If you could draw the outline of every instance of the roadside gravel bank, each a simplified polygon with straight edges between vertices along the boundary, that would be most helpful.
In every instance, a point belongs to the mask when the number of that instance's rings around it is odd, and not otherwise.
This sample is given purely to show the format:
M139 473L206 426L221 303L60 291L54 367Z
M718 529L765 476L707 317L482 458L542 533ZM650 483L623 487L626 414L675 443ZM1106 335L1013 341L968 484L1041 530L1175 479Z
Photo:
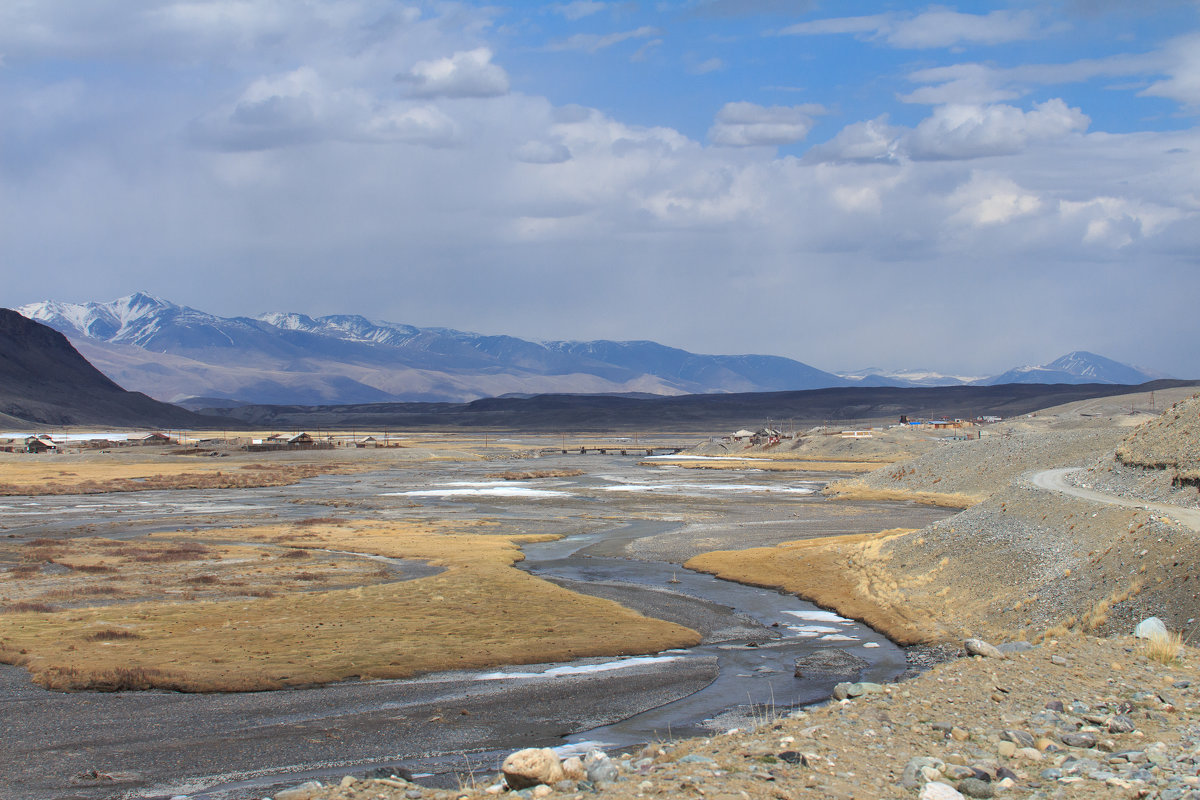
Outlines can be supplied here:
M869 688L867 693L721 736L649 745L639 752L611 756L611 780L591 782L566 781L551 787L505 792L492 774L456 790L432 790L401 780L346 779L343 786L307 787L292 795L279 792L275 800L402 800L488 797L501 794L523 798L553 796L584 798L594 793L617 800L656 796L788 800L803 798L957 799L963 797L1056 798L1149 798L1153 800L1195 800L1200 794L1200 676L1195 651L1185 648L1182 662L1168 665L1145 658L1138 640L1071 635L1001 658L958 658L904 683Z

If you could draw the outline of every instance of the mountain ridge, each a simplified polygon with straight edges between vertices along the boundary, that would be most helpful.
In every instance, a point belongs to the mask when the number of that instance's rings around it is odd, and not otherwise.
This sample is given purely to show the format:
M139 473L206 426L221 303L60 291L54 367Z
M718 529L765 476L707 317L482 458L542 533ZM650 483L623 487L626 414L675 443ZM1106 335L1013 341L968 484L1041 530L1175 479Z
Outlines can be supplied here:
M794 359L767 355L704 355L646 340L540 341L375 320L355 313L315 317L295 312L270 312L251 317L220 317L140 292L110 302L77 304L47 301L20 306L19 311L64 333L89 360L117 382L156 397L196 408L193 398L255 404L347 404L385 402L459 402L512 394L637 394L668 395L786 391L858 386L922 387L1016 383L1102 383L1132 385L1167 377L1084 351L1073 351L1045 365L1020 367L989 377L951 375L927 369L888 370L878 368L842 373L826 372Z

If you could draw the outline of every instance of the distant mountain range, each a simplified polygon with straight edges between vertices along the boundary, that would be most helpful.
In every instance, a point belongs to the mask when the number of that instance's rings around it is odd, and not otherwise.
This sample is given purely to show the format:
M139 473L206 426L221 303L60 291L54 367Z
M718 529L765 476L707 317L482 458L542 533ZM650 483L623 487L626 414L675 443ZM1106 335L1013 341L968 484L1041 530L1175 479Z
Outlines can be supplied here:
M647 341L532 342L508 336L492 336L441 328L423 328L347 315L312 317L294 313L272 313L251 317L223 318L138 292L112 302L76 304L49 301L20 306L19 313L62 331L88 360L120 385L193 408L240 404L332 404L407 401L462 402L484 397L556 393L665 395L785 391L854 386L917 386L1006 383L1139 383L1163 377L1084 352L1072 353L1042 367L1024 367L990 378L962 378L925 371L866 371L837 375L788 358L759 355L701 355Z
M185 427L220 424L220 420L207 419L173 405L151 399L143 394L126 391L88 363L61 333L8 309L0 309L0 424L20 430L30 425L91 425Z

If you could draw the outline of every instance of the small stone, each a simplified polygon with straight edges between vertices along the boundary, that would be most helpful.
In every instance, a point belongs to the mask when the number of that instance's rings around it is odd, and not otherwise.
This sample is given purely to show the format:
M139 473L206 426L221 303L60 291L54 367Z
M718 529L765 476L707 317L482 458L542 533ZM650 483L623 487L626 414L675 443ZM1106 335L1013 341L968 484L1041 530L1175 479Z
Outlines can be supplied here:
M975 776L974 770L968 766L955 764L948 764L942 771L944 775L952 780L958 781Z
M917 800L963 800L963 794L947 784L935 781L931 781L923 786Z
M1011 741L1001 741L997 747L997 752L1002 756L1007 758L1013 756L1017 749L1016 744Z
M1128 716L1121 714L1113 717L1108 721L1107 728L1110 733L1117 734L1131 733L1135 730L1135 726L1133 722Z
M1041 737L1035 741L1034 746L1039 752L1044 752L1051 749L1056 749L1053 742L1049 738Z
M1060 712L1064 712L1064 704L1059 700L1050 700L1045 705L1045 709L1052 711Z
M1040 761L1044 758L1042 752L1034 748L1019 748L1015 755L1019 758L1034 761Z
M545 797L553 793L555 791L550 786L543 784L533 787L531 795L536 798L540 798Z
M1057 780L1063 777L1064 774L1062 769L1056 767L1052 767L1041 771L1040 777L1046 780Z
M1035 746L1035 740L1033 736L1026 731L1013 729L1003 731L1002 738L1021 747L1031 747Z
M920 785L921 770L925 768L931 768L937 771L945 764L939 759L927 757L914 757L909 760L902 772L901 783L905 788L914 789Z
M963 795L967 797L978 798L991 798L995 796L995 789L990 783L974 777L962 779L957 785L957 790Z
M617 766L603 751L593 750L588 753L583 762L586 771L587 781L592 784L598 784L615 782L619 776Z
M275 800L309 800L314 797L323 788L321 783L317 781L309 781L302 784L277 792L274 796Z
M689 754L678 759L678 763L690 763L713 764L717 763L712 758L699 754Z
M778 753L776 757L780 760L790 764L799 764L802 766L808 766L808 762L804 755L798 752L789 750Z
M1061 656L1057 655L1051 655L1049 661L1054 664L1061 666L1067 666L1069 663L1067 659ZM1060 708L1055 710L1061 710L1061 703L1059 703Z
M501 769L509 786L514 789L523 789L542 784L549 785L563 780L565 776L560 759L554 751L548 748L527 748L510 754L502 764Z
M643 780L637 786L638 790L643 792L652 790L654 785L651 781L647 780Z
M1063 733L1058 736L1062 743L1070 747L1085 749L1089 749L1095 747L1097 742L1097 738L1094 733L1086 732L1079 732L1075 733Z
M835 700L842 700L847 699L850 695L850 689L852 684L848 682L842 682L835 685L832 692L832 695Z
M341 780L339 784L341 788L347 788L351 786L357 782L355 777L351 775L345 775Z
M564 760L561 764L565 779L573 781L578 781L586 779L587 773L582 761L578 756L572 756Z
M957 741L966 741L970 736L967 731L959 727L955 726L950 730L950 736Z
M990 658L1004 659L1008 657L1000 650L986 641L979 639L968 639L964 641L964 648L968 655L975 655Z

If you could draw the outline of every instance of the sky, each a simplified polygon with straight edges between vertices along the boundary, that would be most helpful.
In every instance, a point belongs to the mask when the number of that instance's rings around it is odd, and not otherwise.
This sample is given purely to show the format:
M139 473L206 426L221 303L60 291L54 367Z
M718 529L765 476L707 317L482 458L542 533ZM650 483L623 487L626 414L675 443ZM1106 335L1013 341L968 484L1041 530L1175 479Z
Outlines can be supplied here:
M375 319L537 339L648 339L698 352L782 354L824 369L918 368L981 376L1083 349L1180 377L1200 377L1200 2L1171 0L923 3L798 0L572 1L486 4L371 0L0 0L0 303L107 301L139 290L225 317L269 312L356 313Z

